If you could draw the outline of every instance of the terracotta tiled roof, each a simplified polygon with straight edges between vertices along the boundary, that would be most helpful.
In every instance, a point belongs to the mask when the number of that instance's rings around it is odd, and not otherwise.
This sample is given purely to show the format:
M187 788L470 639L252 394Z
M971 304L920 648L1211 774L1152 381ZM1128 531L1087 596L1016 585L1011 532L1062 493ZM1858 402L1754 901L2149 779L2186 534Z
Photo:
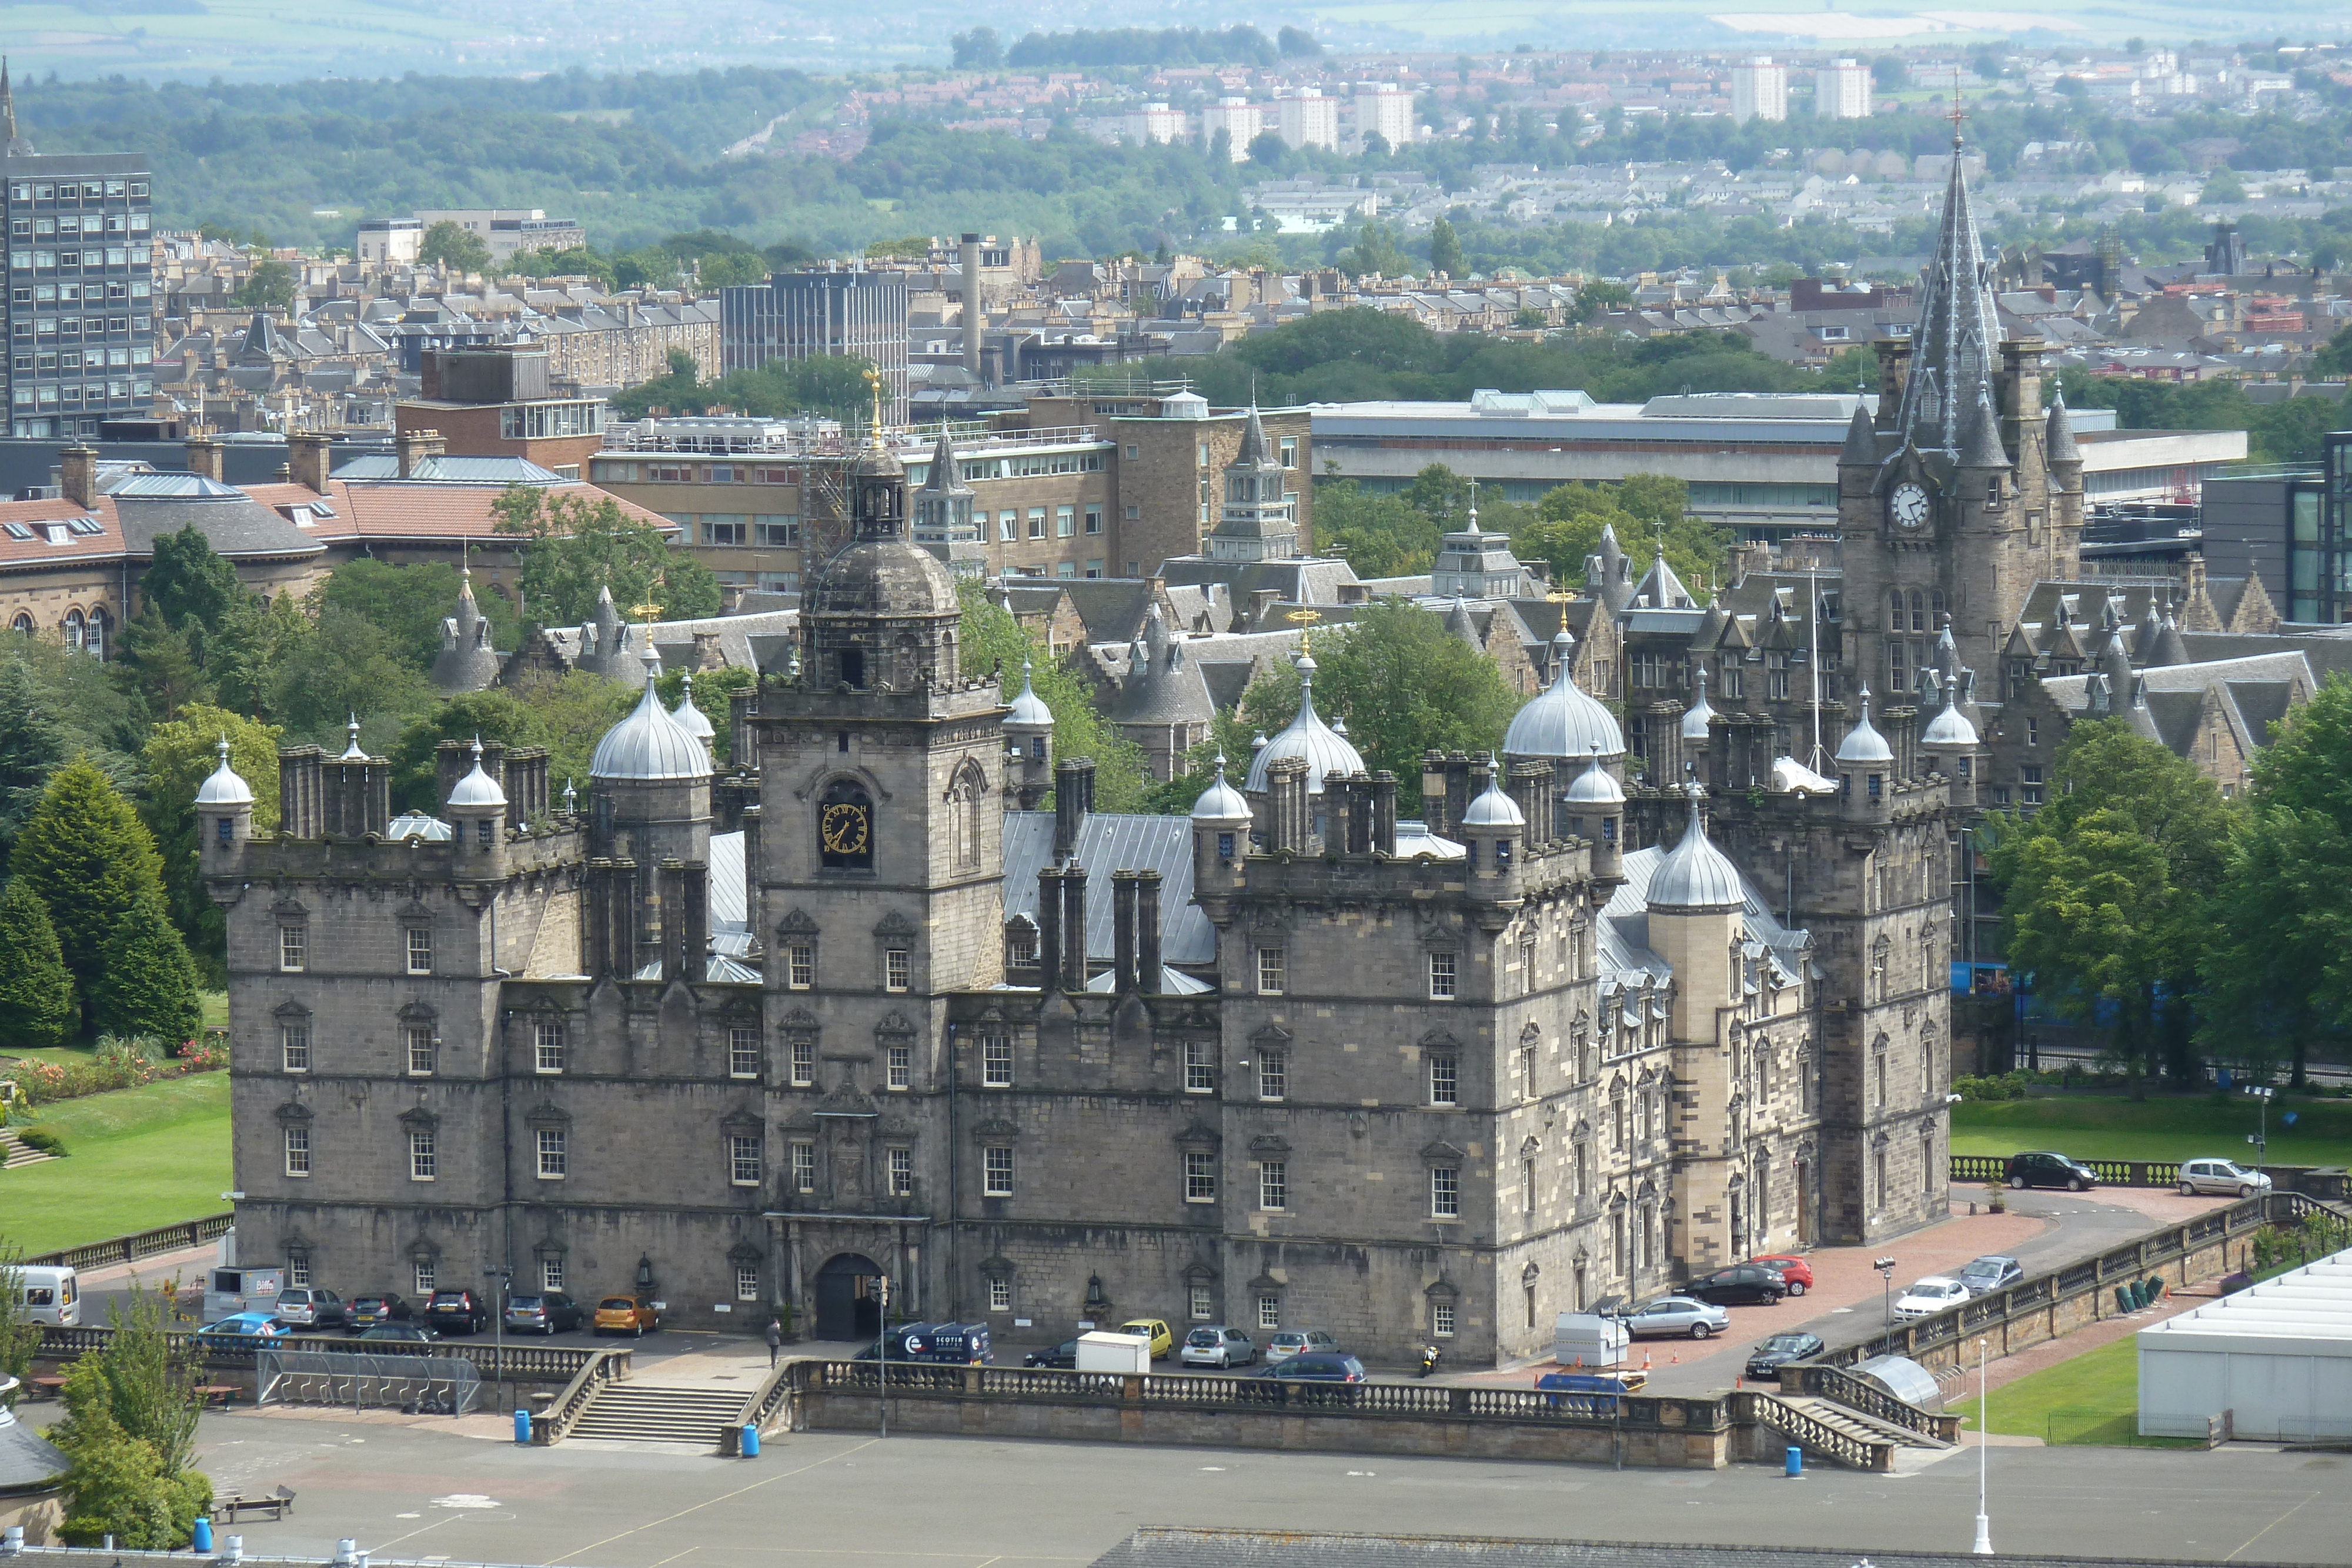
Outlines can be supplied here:
M325 497L298 483L276 483L245 487L257 501L288 515L325 503L335 514L332 517L314 516L304 530L321 541L489 538L496 533L497 518L492 507L504 487L330 479ZM680 525L583 482L547 485L543 489L551 498L567 495L613 500L625 516L674 536Z
M100 497L96 507L86 507L68 499L0 502L0 571L35 570L60 563L119 559L123 552L121 527L111 497ZM96 533L76 532L71 522L86 517L95 517L101 530ZM20 529L31 537L21 538L16 536Z

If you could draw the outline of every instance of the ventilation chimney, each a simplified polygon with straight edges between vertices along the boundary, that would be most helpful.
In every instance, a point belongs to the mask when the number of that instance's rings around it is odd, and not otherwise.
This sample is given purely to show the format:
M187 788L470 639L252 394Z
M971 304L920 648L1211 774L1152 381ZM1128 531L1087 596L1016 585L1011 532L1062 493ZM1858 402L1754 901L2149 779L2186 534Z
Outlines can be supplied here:
M1063 986L1069 990L1084 990L1087 977L1087 874L1084 867L1074 864L1065 868L1062 877L1063 906L1062 930L1063 948Z
M1055 767L1055 832L1054 851L1055 861L1066 861L1075 851L1082 825L1092 806L1095 764L1090 758L1074 758L1058 760Z
M1137 873L1129 870L1116 870L1112 873L1115 991L1119 996L1133 994L1137 988Z
M1061 871L1049 865L1038 872L1038 944L1039 988L1042 993L1049 993L1058 988L1061 971L1061 921L1062 904Z
M961 347L964 370L976 379L981 375L984 312L981 282L981 236L975 233L961 234L960 254L962 292L961 320Z
M1154 868L1135 873L1137 893L1136 934L1139 991L1149 996L1161 993L1163 968L1160 922L1160 894L1161 873Z

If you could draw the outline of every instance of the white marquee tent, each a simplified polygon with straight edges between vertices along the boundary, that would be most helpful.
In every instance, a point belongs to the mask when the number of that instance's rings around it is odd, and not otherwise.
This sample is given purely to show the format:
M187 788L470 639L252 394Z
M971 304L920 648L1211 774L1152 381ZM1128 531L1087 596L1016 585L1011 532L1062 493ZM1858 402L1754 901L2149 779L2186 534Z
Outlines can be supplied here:
M2205 1437L2209 1419L2229 1413L2233 1435L2242 1440L2292 1441L2352 1437L2352 1249L2347 1249L2138 1332L2139 1431L2143 1436Z

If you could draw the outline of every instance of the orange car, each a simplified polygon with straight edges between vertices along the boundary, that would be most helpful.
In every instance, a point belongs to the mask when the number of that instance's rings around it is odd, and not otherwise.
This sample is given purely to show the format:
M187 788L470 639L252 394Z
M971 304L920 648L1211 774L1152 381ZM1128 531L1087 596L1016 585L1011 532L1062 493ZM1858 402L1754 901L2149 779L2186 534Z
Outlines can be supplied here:
M626 1295L616 1295L601 1299L594 1313L593 1326L595 1335L631 1333L640 1337L649 1330L657 1331L659 1327L658 1315L655 1303L643 1299Z

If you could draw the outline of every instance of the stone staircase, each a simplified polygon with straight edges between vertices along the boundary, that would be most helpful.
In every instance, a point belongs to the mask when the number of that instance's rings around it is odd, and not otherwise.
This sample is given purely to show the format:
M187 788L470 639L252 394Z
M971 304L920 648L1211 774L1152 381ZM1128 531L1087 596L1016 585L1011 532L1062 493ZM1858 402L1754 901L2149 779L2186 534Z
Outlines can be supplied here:
M634 1382L613 1382L602 1386L565 1436L577 1439L611 1439L684 1445L715 1451L725 1429L735 1422L743 1407L745 1392L694 1387L667 1387Z
M1837 1432L1866 1444L1884 1444L1937 1452L1947 1451L1956 1445L1944 1443L1936 1437L1888 1422L1826 1397L1815 1396L1777 1396L1780 1404L1797 1410Z
M14 1169L52 1159L58 1156L23 1145L12 1130L0 1128L0 1169Z

